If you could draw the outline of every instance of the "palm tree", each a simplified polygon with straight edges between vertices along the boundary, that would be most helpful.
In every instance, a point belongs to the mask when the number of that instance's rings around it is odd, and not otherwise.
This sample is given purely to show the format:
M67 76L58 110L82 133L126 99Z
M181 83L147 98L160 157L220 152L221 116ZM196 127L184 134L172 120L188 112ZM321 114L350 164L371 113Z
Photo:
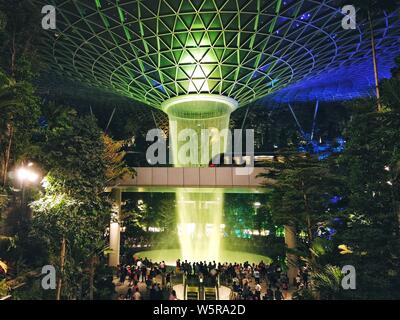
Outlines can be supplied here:
M375 32L373 24L373 19L379 16L385 12L390 12L395 10L399 7L400 1L398 0L354 0L352 3L361 10L358 12L365 16L368 20L370 31L371 44L373 64L374 68L375 87L377 102L377 110L380 111L382 110L382 106L380 98L379 79L377 57L376 51Z
M312 276L313 289L317 292L318 298L324 300L330 300L339 299L343 298L342 291L341 281L343 277L340 267L330 265L326 265L320 270L314 273Z

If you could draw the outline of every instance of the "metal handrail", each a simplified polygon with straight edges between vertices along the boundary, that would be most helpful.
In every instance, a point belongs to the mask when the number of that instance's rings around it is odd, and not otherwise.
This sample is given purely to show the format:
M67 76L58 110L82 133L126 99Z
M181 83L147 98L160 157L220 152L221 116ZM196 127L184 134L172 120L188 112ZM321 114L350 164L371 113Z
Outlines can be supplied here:
M183 276L183 281L184 291L184 295L183 293L184 300L187 300L187 288L186 279L186 275L184 271Z
M219 297L220 280L220 276L218 273L217 277L216 290L216 300L220 300Z

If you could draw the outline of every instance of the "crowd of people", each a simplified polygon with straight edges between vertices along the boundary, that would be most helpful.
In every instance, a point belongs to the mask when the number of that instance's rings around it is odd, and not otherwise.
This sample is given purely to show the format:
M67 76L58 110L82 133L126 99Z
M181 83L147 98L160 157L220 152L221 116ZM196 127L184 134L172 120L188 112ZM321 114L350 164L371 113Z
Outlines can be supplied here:
M139 289L139 282L144 283L147 290L146 297L151 300L161 300L166 299L173 300L177 300L176 292L172 289L171 276L184 275L187 282L200 283L205 286L209 286L224 285L232 289L231 299L244 300L283 300L288 298L289 280L286 274L278 264L267 264L262 261L258 264L246 262L244 263L221 263L201 261L197 262L192 262L177 260L174 268L167 266L164 260L159 263L155 263L146 258L142 259L135 257L132 264L119 266L119 281L121 284L128 280L128 290L125 296L120 296L119 299L132 300L139 300L144 299ZM302 269L297 276L295 280L295 284L299 290L304 287L308 287L308 273L307 269Z
M282 300L286 298L289 285L289 280L286 274L279 265L271 264L267 264L262 261L258 264L246 262L244 263L216 263L215 261L207 263L203 262L189 263L191 262L177 260L176 266L176 270L182 269L183 272L190 275L197 275L210 278L213 280L218 277L221 284L226 285L232 289L232 299L257 300ZM265 283L266 287L265 293L262 295L262 284ZM210 281L213 283L216 281Z
M150 300L163 300L165 297L165 290L171 290L169 300L176 300L176 293L171 288L171 278L172 272L167 272L167 266L165 262L158 263L154 263L146 258L144 259L140 259L134 256L132 264L124 264L119 266L118 273L119 283L123 285L127 279L128 281L128 290L125 296L121 295L119 297L120 300L141 300L144 298L140 292L139 287L139 283L144 283L148 292L148 296ZM157 276L161 274L161 283L157 283Z

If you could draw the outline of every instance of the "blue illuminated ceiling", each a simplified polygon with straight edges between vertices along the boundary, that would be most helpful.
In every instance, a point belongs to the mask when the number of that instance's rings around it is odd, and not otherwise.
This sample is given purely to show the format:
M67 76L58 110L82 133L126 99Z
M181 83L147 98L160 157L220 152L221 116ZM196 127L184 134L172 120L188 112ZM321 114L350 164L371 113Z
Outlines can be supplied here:
M300 81L290 84L284 88L266 97L258 102L270 105L283 104L293 102L323 101L327 102L348 100L356 98L373 97L375 94L375 84L369 28L365 22L358 26L361 33L359 45L360 51L356 56L351 56L340 65L306 77ZM391 77L391 69L396 65L394 59L400 55L400 28L399 11L389 15L385 15L385 19L376 20L374 25L375 31L379 76L380 80Z

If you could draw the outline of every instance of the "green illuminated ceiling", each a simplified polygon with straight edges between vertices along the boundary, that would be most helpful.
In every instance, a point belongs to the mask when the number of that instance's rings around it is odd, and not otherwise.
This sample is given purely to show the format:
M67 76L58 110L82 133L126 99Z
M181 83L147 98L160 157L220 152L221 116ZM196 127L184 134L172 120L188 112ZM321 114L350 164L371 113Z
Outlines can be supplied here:
M54 4L57 9L57 31L45 31L48 38L45 44L49 63L65 76L85 82L98 87L110 89L118 93L156 107L169 98L186 94L207 93L223 95L233 98L243 105L277 90L310 74L320 72L330 65L342 63L349 53L357 54L357 39L360 35L358 31L353 31L352 37L341 29L341 16L333 1L247 0L121 0L49 1L45 4Z

